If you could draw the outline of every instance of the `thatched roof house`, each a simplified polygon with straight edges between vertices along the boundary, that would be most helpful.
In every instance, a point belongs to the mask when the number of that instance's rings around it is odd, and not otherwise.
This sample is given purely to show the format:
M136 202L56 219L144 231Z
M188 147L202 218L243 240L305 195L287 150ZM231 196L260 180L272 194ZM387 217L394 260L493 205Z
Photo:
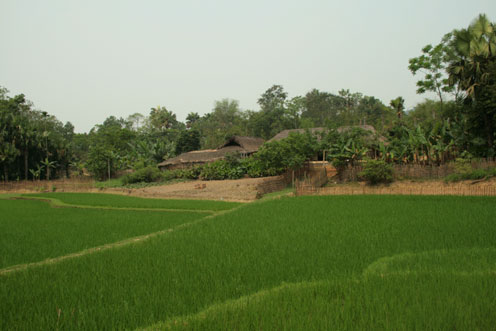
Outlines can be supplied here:
M280 132L275 136L268 141L268 142L281 140L287 138L291 132L302 133L308 131L313 134L325 133L328 129L324 127L316 127L318 128L300 129L294 129L284 130ZM355 126L343 126L338 128L337 131L340 133L345 132L354 128L360 128L373 134L377 133L375 129L372 125L357 125Z
M224 149L230 147L236 147L240 149L240 153L249 155L255 153L264 142L262 138L251 137L237 136L233 136L227 140L224 144L217 149L218 150Z
M233 153L239 153L243 157L245 157L255 153L264 142L262 138L236 136L230 138L222 145L216 149L194 151L183 153L173 158L166 160L158 165L158 167L164 170L180 169L192 167L193 166L216 161L217 160L225 158L226 154Z

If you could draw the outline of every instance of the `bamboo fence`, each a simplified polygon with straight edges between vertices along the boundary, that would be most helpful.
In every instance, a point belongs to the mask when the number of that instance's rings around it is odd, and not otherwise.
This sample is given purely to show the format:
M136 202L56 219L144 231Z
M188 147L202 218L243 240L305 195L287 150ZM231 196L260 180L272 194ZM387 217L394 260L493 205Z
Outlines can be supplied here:
M369 186L355 187L313 187L308 185L296 186L296 195L379 195L446 195L469 196L496 196L496 186L478 186L472 187L464 185L454 186L448 186L441 185L433 187L424 187L421 185L418 187L373 187Z
M60 191L86 191L94 188L94 181L91 179L60 179L47 181L42 180L36 181L18 181L0 182L0 191L10 192L23 191L45 192Z

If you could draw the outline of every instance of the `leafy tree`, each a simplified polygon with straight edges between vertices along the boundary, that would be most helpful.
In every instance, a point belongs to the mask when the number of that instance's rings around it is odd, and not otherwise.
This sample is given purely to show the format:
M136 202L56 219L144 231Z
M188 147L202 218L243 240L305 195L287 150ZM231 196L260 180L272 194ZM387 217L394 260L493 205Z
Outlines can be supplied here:
M433 92L437 94L442 110L444 99L443 94L445 93L454 91L454 86L450 85L446 71L448 64L454 57L453 49L448 42L450 35L448 34L443 38L442 42L435 46L427 45L422 49L422 55L418 57L410 59L408 68L414 76L418 73L423 73L423 79L417 80L417 93L422 94L428 92ZM435 113L433 113L433 117L435 120Z
M198 130L202 139L201 144L202 148L216 148L224 142L229 137L235 135L247 135L247 129L245 114L240 110L238 101L229 99L224 99L215 102L214 108L211 113L206 114L192 124L192 128Z
M372 96L363 96L356 107L355 116L359 123L373 125L377 129L383 130L387 123L393 122L392 121L391 113L388 109L380 100Z
M338 126L343 123L336 123L338 117L339 111L344 108L345 102L343 98L332 94L327 92L322 92L316 89L313 89L305 95L305 110L302 114L302 118L307 118L311 119L315 123L321 123L322 126L326 121L335 122Z
M200 120L200 116L198 113L194 112L191 112L187 115L186 120L186 127L188 128L192 128L196 122Z
M177 120L176 116L173 112L166 109L166 107L156 106L158 107L152 108L149 116L152 127L158 130L163 130L177 128L179 123Z
M258 100L258 104L260 105L260 112L252 113L249 119L251 130L255 136L261 137L265 139L269 139L279 132L286 128L285 123L285 116L286 110L285 106L286 102L287 94L281 85L274 85L265 91Z
M280 140L266 143L255 153L254 157L258 164L255 166L259 167L264 175L276 175L282 173L288 169L297 169L301 167L305 161L309 160L316 156L319 146L316 137L309 132L304 133L304 134L292 132L287 138Z
M86 165L91 174L97 178L101 180L106 179L104 178L110 179L114 173L118 170L119 166L118 161L118 154L114 151L103 145L91 145L89 152L88 159Z
M300 96L291 98L293 99L287 101L285 109L285 116L284 116L286 120L285 127L289 129L295 129L300 128L301 122L301 117L304 111L306 110L305 105L305 98Z
M200 133L196 130L192 129L194 130L182 131L176 144L175 154L178 155L182 153L201 149L200 148Z
M133 114L128 116L127 120L125 121L131 124L131 128L135 131L138 131L145 123L145 116L140 113L135 113Z

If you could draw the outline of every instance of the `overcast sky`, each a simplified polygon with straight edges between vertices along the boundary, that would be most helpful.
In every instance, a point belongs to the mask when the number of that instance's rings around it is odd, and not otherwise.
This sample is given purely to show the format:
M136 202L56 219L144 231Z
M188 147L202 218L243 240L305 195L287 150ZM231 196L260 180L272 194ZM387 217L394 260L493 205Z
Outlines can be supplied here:
M180 121L190 112L206 113L211 111L215 100L229 98L238 100L242 109L258 110L257 98L273 84L283 85L290 97L304 94L313 88L335 93L343 88L377 97L385 103L398 96L404 96L408 109L429 95L416 95L415 79L408 70L408 59L420 55L421 48L427 44L439 42L442 36L453 29L465 27L480 13L486 13L492 21L496 20L496 0L430 0L400 1L396 0L300 1L283 0L279 1L186 1L140 1L0 0L0 85L10 89L11 95L23 93L39 108L56 116L60 120L73 122L77 132L86 132L109 116L125 117L136 112L148 115L151 107L162 105L176 113Z

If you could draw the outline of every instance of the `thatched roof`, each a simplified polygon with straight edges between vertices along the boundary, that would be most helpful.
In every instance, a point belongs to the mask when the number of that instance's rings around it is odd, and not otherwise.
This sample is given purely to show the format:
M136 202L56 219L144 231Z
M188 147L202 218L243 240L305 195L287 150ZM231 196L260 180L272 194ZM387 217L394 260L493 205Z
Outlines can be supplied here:
M302 134L308 131L313 134L319 133L327 131L327 128L319 127L315 128L303 129L292 129L284 130L280 132L275 136L268 141L269 142L281 140L286 138L289 137L290 133L294 133L293 132Z
M225 158L226 154L233 153L251 154L257 151L259 147L263 144L264 140L260 138L248 137L234 136L229 139L221 146L217 149L202 150L183 153L173 158L164 161L158 164L159 167L164 167L186 163L190 164L211 162Z
M320 133L324 133L328 131L328 129L323 127L316 127L318 128L300 129L296 129L284 130L279 133L267 142L282 140L288 137L290 133L294 132L302 134L308 131L313 134ZM354 128L360 128L366 131L368 131L375 135L376 131L373 126L369 125L357 125L355 126L343 126L338 128L337 131L340 133L345 132Z
M222 149L227 147L230 146L238 146L242 148L246 153L253 153L257 151L260 146L265 142L262 138L251 137L239 136L234 136L230 138L225 142L225 143L218 148L218 149Z
M375 128L373 126L369 125L356 125L352 126L343 126L338 128L337 131L340 133L348 131L355 128L359 128L363 130L368 131L373 134L377 133L376 132Z

